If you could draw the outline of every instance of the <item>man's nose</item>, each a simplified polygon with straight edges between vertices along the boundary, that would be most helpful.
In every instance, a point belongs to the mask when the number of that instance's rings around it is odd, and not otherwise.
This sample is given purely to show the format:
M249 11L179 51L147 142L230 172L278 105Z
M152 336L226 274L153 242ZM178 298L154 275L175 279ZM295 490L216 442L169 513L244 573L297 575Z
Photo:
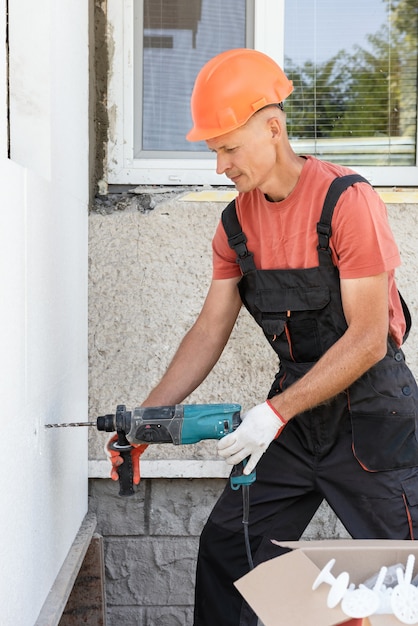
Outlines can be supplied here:
M225 153L223 154L218 153L217 156L217 160L216 173L219 174L224 174L230 167L229 159Z

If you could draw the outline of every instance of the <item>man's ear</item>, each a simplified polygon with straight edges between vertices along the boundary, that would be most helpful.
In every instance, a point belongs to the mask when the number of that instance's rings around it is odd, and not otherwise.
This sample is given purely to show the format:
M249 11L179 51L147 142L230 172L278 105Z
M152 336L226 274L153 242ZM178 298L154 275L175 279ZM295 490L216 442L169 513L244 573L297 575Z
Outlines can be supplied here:
M272 138L277 139L281 137L282 131L281 123L278 117L275 116L270 118L267 121L269 128L270 133Z

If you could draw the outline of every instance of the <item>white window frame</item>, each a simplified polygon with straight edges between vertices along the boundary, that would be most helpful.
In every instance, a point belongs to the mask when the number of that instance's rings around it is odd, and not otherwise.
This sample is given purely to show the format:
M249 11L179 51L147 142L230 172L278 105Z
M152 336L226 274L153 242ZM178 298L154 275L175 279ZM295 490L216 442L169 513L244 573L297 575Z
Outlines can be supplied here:
M208 158L134 158L134 0L108 0L108 20L112 43L112 51L108 84L109 137L107 149L107 183L118 185L230 185L230 181L223 175L217 175L215 171L215 158L208 153ZM284 32L277 29L277 24L284 24L285 0L257 0L255 4L254 23L254 48L271 56L282 66L284 54ZM351 166L376 186L418 186L418 163L414 166Z

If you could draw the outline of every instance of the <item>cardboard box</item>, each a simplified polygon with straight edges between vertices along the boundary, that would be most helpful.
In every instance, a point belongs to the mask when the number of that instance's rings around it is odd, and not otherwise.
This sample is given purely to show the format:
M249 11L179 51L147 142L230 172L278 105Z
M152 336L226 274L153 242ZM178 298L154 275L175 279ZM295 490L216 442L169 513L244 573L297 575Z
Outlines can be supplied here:
M234 584L256 613L265 626L334 626L346 623L349 619L342 611L340 605L332 609L328 608L326 603L330 586L324 582L313 592L312 585L320 571L333 558L337 559L331 573L335 576L346 570L349 574L351 583L358 585L377 573L383 565L389 566L401 563L405 566L410 553L416 557L413 578L418 570L418 542L410 541L380 540L324 540L318 541L279 542L281 546L291 548L291 552L261 564ZM364 626L400 626L401 622L392 614L375 614L362 621ZM359 620L353 623L361 624Z

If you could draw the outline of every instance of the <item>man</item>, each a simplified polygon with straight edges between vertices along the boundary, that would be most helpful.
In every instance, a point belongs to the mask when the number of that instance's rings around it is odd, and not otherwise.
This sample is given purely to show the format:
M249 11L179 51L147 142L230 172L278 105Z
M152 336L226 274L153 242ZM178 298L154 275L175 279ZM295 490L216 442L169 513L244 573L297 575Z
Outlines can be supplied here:
M334 179L354 174L346 168L295 154L289 143L283 102L293 90L291 83L272 59L255 50L239 49L226 51L208 62L197 76L191 101L193 124L188 140L204 140L217 157L217 173L226 175L240 192L234 204L226 209L213 240L213 279L200 315L181 343L166 373L144 402L144 406L179 404L204 380L222 354L243 302L280 358L280 368L267 399L247 412L239 429L219 441L219 453L232 466L247 458L246 474L257 466L257 481L251 486L249 526L251 549L256 564L281 553L271 540L298 540L324 497L354 538L413 539L418 527L418 447L416 437L417 387L400 348L407 330L403 306L395 282L394 271L401 261L388 224L385 206L368 182L350 178L347 189L337 191L335 210L327 216L321 213L328 190ZM258 621L232 584L249 570L243 537L241 496L227 485L201 535L196 584L195 626L253 626Z

